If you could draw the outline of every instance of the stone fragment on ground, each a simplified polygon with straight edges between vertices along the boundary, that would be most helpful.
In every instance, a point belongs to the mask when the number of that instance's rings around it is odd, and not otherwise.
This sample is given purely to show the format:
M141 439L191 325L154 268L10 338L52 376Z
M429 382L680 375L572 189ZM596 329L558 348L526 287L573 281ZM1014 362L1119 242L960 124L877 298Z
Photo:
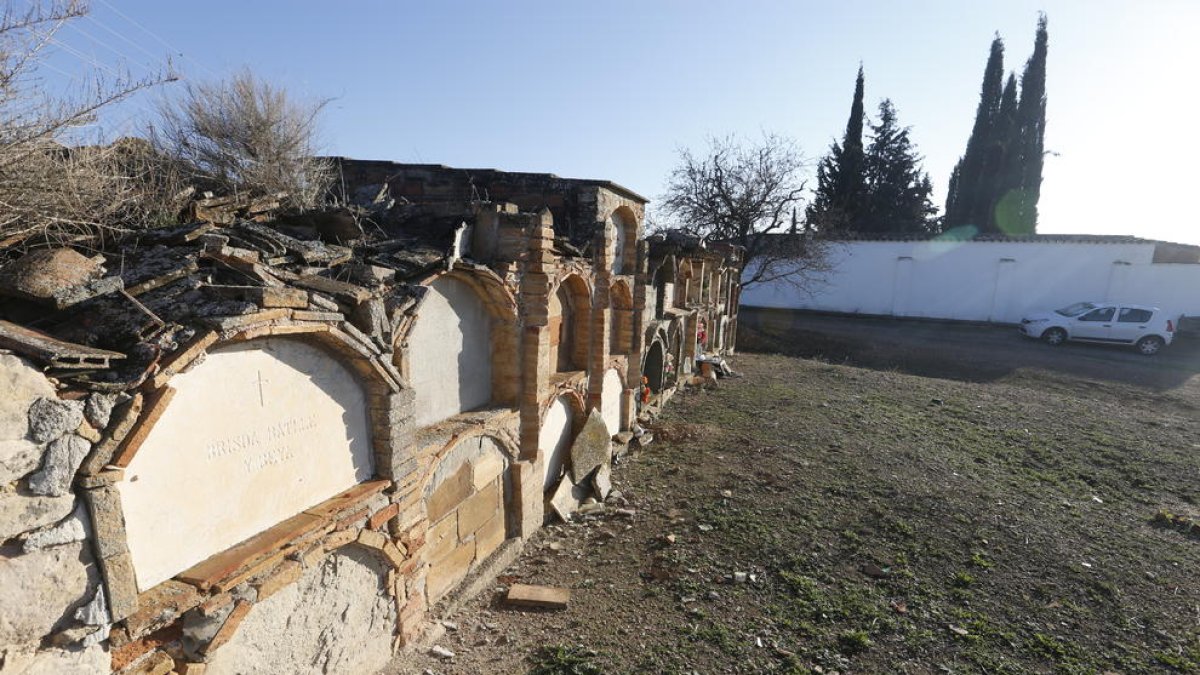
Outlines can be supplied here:
M570 598L570 589L543 586L522 584L514 584L509 589L505 597L505 604L512 606L553 609L565 609L568 605Z
M571 476L575 483L580 483L598 467L608 463L611 459L611 435L598 410L593 410L577 436L570 450L571 468Z

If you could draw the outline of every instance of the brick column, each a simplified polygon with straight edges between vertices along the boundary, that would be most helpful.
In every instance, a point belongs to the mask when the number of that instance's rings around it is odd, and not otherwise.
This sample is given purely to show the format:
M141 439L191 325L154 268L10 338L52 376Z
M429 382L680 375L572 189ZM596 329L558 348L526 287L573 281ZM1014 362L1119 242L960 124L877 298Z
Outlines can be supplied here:
M542 401L549 393L550 365L550 339L548 323L548 309L551 280L550 273L554 269L552 215L544 209L532 226L525 270L521 280L519 305L521 330L520 341L521 354L519 408L519 442L520 460L513 465L514 499L519 513L518 534L523 537L531 536L541 525L544 517L541 460L538 451L538 443L541 427L540 410Z
M602 408L602 393L606 366L611 348L610 339L611 312L612 254L613 243L605 236L609 228L600 223L594 242L595 255L594 260L595 275L590 324L590 345L588 367L588 383L587 406L588 411ZM608 430L613 434L619 430Z

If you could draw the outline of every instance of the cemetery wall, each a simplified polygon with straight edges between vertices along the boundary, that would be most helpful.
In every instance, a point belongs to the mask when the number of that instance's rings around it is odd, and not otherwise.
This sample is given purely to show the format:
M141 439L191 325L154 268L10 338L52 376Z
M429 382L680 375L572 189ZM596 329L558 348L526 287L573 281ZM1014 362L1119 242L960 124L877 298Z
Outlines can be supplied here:
M548 518L569 518L585 498L604 501L612 457L651 438L640 428L692 370L695 356L730 352L736 320L737 251L683 239L641 239L644 199L607 182L488 174L521 203L498 203L461 197L468 171L391 164L393 181L411 193L403 204L379 202L388 186L363 185L386 238L332 239L318 221L310 238L299 225L199 222L125 242L92 258L63 247L13 257L0 270L0 587L0 673L119 672L123 673L372 672L427 637L438 611L495 574ZM533 186L570 210L571 227L561 228L552 208L536 208ZM411 174L442 186L422 207ZM676 360L655 360L647 373L646 350L653 343Z

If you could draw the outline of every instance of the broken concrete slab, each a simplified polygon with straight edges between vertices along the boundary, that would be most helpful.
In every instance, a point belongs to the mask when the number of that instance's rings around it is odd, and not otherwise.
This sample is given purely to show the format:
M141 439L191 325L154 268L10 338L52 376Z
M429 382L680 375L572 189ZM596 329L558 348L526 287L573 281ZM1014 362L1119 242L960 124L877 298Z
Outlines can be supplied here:
M63 341L41 332L5 321L0 319L0 347L48 363L51 367L67 369L100 369L109 368L111 360L127 358L125 354L86 346Z
M611 435L599 411L593 410L577 436L570 450L571 466L571 476L575 483L581 483L584 478L598 467L610 461L611 457Z
M572 482L568 475L564 475L550 500L550 504L555 513L565 522L569 522L571 514L575 512L590 492L590 488L586 483L578 485Z
M611 474L611 466L607 463L601 465L592 477L591 482L596 498L601 501L606 500L612 489Z
M91 449L91 445L86 439L74 434L68 434L51 443L45 455L41 470L29 478L29 490L35 494L46 496L58 496L68 494L72 480L80 465Z
M505 597L505 604L516 606L549 609L566 609L570 599L570 589L535 585L514 584L509 589Z

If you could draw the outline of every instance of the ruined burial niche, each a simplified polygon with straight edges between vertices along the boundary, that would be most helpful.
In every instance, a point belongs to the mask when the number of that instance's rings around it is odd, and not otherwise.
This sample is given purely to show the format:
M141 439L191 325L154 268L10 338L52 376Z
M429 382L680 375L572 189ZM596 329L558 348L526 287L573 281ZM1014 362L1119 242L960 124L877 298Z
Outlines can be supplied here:
M480 295L466 282L444 275L429 285L427 295L420 307L415 324L407 340L407 375L415 395L415 416L418 427L436 423L463 412L483 407L491 403L493 383L492 344L492 321Z
M648 380L648 385L652 392L658 393L662 391L664 376L664 352L662 342L656 338L647 350L642 369L643 374Z
M589 341L588 329L590 313L590 296L587 284L576 274L567 277L549 299L548 312L550 341L552 364L556 372L582 371L586 369Z
M631 211L625 206L612 213L610 219L614 229L613 236L613 247L611 265L611 273L616 274L625 274L625 260L627 243L630 239L628 230L637 223Z
M559 396L550 406L544 415L538 443L538 451L543 461L544 479L543 486L544 490L550 490L557 484L564 471L564 461L572 442L572 407L567 397Z
M426 585L429 603L435 603L465 578L469 571L492 555L507 538L507 518L511 487L507 477L508 457L500 443L490 436L477 436L462 440L442 458L427 489L426 510L430 522L424 553L430 565Z
M623 281L617 281L610 287L610 310L611 314L610 329L610 354L625 355L630 354L633 336L632 320L633 316L633 307L632 294L628 285Z
M373 467L366 398L354 374L324 351L301 341L272 338L212 350L199 366L170 380L176 395L126 468L125 480L118 485L138 589L144 591L215 554L372 477Z
M621 417L621 402L624 387L619 372L614 369L610 369L605 372L601 399L602 417L609 431L615 434L622 430Z

